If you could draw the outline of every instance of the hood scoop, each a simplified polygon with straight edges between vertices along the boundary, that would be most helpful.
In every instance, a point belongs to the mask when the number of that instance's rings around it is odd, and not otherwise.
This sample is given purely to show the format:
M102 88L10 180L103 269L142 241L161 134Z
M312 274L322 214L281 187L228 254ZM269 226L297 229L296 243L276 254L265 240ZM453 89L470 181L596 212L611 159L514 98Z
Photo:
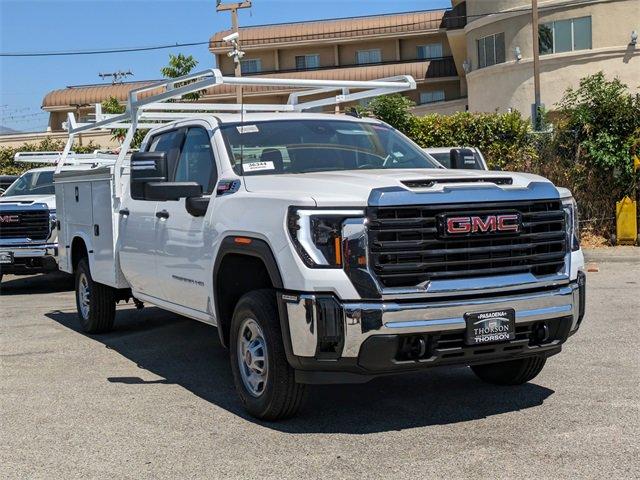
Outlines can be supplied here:
M510 177L487 177L471 178L465 177L463 178L426 179L422 180L411 180L401 181L402 184L410 188L430 188L438 184L470 183L490 183L498 185L512 185L514 180Z

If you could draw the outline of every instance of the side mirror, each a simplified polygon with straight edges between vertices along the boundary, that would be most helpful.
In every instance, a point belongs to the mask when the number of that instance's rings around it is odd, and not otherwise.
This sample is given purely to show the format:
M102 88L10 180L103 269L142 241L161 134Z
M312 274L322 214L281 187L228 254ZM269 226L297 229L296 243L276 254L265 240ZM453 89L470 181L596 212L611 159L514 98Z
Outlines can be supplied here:
M475 156L473 150L469 149L462 148L452 149L450 151L451 169L475 169L476 165L476 161Z
M152 182L157 183L167 182L168 178L168 164L166 152L136 152L131 156L130 165L130 186L132 198L136 200L153 200L155 199L145 197L146 185Z
M149 182L144 185L144 200L169 201L176 201L182 198L198 197L202 197L202 186L196 182Z
M195 217L201 217L205 215L209 205L210 201L210 197L205 197L202 196L198 197L190 197L186 199L185 206L188 213Z

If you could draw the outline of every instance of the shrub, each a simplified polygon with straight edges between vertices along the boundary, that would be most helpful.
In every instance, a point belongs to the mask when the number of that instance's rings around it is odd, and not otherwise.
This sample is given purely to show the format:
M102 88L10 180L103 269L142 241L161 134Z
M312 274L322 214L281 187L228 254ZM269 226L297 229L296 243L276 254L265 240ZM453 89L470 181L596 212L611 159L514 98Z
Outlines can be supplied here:
M483 153L490 168L495 169L522 170L528 170L536 157L536 151L530 137L530 124L517 112L502 114L493 113L489 114L472 114L468 112L459 112L449 116L433 114L422 117L413 117L407 134L422 147L463 146L469 146L478 147Z
M14 157L17 152L44 151L62 151L66 143L61 140L55 140L48 137L38 143L34 143L30 144L26 143L19 147L0 147L0 174L5 175L13 175L20 174L29 169L44 165L18 163L14 162ZM73 150L77 153L90 153L101 147L90 141L88 145L82 146L75 146Z

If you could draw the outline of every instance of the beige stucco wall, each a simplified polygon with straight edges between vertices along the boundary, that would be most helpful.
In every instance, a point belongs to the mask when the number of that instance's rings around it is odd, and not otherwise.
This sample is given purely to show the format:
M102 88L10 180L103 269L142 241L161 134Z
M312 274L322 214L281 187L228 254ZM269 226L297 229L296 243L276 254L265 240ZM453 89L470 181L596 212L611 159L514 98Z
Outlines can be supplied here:
M454 100L422 105L412 108L412 113L417 116L422 116L436 113L444 115L451 115L457 112L465 111L467 103L467 98L462 98L460 99Z
M640 30L640 0L607 0L575 1L570 4L563 0L557 0L550 2L541 2L541 5L558 7L541 11L540 22L592 16L592 49L541 56L541 91L542 101L549 110L559 101L567 88L577 86L581 78L602 70L610 77L616 76L632 87L640 84L640 47L633 48L629 45L631 30ZM500 16L493 19L487 17L467 25L466 32L468 57L472 63L473 71L467 74L469 108L473 111L505 111L510 108L522 111L528 117L530 113L530 106L533 101L533 82L531 12L523 14ZM478 65L476 43L477 39L490 34L505 32L505 43L506 63L477 70ZM523 59L516 63L513 52L516 46L520 47Z
M451 56L451 50L449 46L446 34L442 34L438 35L432 35L415 37L400 39L401 60L412 60L417 59L417 47L419 46L440 43L442 46L443 56Z
M341 65L351 65L356 64L356 54L358 50L380 49L381 53L382 61L392 61L396 60L396 39L386 39L388 40L368 41L352 43L344 43L339 46L339 56Z
M310 55L316 54L320 56L320 66L335 66L335 61L334 46L319 46L317 47L303 47L292 49L281 49L278 51L279 59L279 68L282 70L296 69L295 56Z

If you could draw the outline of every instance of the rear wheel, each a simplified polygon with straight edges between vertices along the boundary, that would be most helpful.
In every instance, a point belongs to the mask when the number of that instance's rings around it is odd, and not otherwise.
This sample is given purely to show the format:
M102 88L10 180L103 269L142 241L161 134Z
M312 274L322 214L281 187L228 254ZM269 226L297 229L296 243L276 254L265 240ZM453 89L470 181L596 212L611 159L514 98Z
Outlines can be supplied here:
M471 366L472 371L482 380L488 383L500 385L518 385L526 383L536 377L542 370L546 362L546 357L527 357L527 358L481 365Z
M232 320L229 345L231 365L236 389L245 408L251 415L264 420L277 420L293 416L298 410L302 403L304 392L304 385L296 383L294 369L287 363L278 316L275 294L272 290L258 290L244 295L237 304Z
M106 332L112 329L115 317L115 307L116 303L114 293L112 288L102 284L93 281L87 260L88 259L84 258L79 261L76 271L75 282L76 302L78 314L82 328L87 333L101 333Z

